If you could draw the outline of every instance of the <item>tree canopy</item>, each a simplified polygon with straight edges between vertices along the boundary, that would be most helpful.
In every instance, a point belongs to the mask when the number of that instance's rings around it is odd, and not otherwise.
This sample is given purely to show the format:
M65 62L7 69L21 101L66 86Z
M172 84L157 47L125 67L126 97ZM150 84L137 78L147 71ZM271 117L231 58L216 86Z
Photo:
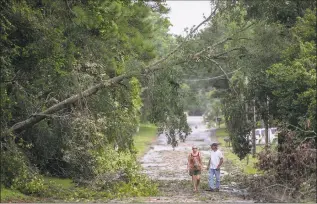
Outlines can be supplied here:
M135 193L142 192L147 195L152 193L153 183L140 175L133 144L133 136L141 122L155 123L166 135L170 144L175 147L180 139L184 142L191 131L184 112L204 114L209 122L219 117L223 118L233 145L233 151L241 160L250 153L250 132L262 120L265 127L276 126L282 130L278 146L281 154L290 150L282 144L288 144L287 137L297 142L288 146L296 147L305 142L308 148L312 139L316 139L316 47L316 2L309 0L254 1L214 0L210 3L215 7L210 16L197 26L188 30L187 37L175 36L168 33L170 23L166 15L169 10L164 1L96 0L77 1L73 0L2 1L0 20L0 31L1 73L0 77L1 165L1 184L28 193L41 193L44 187L43 175L71 178L81 185L93 184L99 191L114 184L117 177L125 184L124 188ZM314 171L313 165L317 158L310 156L309 173ZM287 173L289 180L303 175ZM262 158L260 167L266 170L275 168L265 166ZM198 32L198 27L207 22L206 28ZM280 161L284 169L291 166Z

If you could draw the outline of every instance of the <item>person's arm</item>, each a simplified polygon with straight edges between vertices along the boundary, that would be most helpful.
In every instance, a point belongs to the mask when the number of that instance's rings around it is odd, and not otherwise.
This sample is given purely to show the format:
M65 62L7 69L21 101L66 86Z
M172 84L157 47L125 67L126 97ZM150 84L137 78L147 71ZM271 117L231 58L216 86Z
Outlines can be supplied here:
M217 167L217 169L221 169L220 168L223 163L223 154L221 153L219 154L220 160L220 161Z
M217 169L221 169L220 168L223 162L223 158L224 157L220 158L220 161L217 167Z
M211 158L209 158L208 164L206 169L207 171L210 167Z
M190 157L190 155L188 155L187 170L189 170Z
M203 165L202 160L203 160L201 156L201 153L199 151L199 159L200 165L200 169L203 170Z

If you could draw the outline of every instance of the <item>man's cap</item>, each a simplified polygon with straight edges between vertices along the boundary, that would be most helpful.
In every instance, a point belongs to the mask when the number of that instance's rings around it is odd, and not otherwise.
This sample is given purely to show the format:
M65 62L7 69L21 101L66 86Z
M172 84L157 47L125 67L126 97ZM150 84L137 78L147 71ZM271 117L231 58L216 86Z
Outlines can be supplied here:
M218 143L213 143L209 146L218 146Z
M194 146L193 144L192 149L196 148L197 150L197 146L195 144Z

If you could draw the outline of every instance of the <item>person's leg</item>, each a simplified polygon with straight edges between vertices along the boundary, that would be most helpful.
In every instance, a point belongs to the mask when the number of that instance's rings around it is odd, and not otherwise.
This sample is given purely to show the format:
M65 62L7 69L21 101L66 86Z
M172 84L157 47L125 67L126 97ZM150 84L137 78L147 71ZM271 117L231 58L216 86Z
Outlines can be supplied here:
M194 177L196 176L192 175L192 181L194 189L195 191L195 181Z
M194 187L194 191L197 191L197 176L194 170L193 175L193 181Z
M219 170L215 170L216 182L216 189L219 190L220 186L220 168Z
M195 190L195 181L194 176L195 176L193 171L191 170L189 170L190 175L192 178L192 182Z
M200 173L199 173L196 178L197 178L196 183L197 181L196 186L197 191L199 189L200 177Z
M211 190L214 189L214 169L209 169L209 186Z

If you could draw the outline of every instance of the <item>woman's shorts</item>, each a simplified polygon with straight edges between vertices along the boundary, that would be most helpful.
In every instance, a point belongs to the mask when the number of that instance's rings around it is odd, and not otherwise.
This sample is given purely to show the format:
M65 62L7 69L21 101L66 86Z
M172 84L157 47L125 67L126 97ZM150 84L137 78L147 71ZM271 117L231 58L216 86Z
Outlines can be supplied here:
M190 170L189 173L190 176L196 175L200 175L201 174L201 170Z

